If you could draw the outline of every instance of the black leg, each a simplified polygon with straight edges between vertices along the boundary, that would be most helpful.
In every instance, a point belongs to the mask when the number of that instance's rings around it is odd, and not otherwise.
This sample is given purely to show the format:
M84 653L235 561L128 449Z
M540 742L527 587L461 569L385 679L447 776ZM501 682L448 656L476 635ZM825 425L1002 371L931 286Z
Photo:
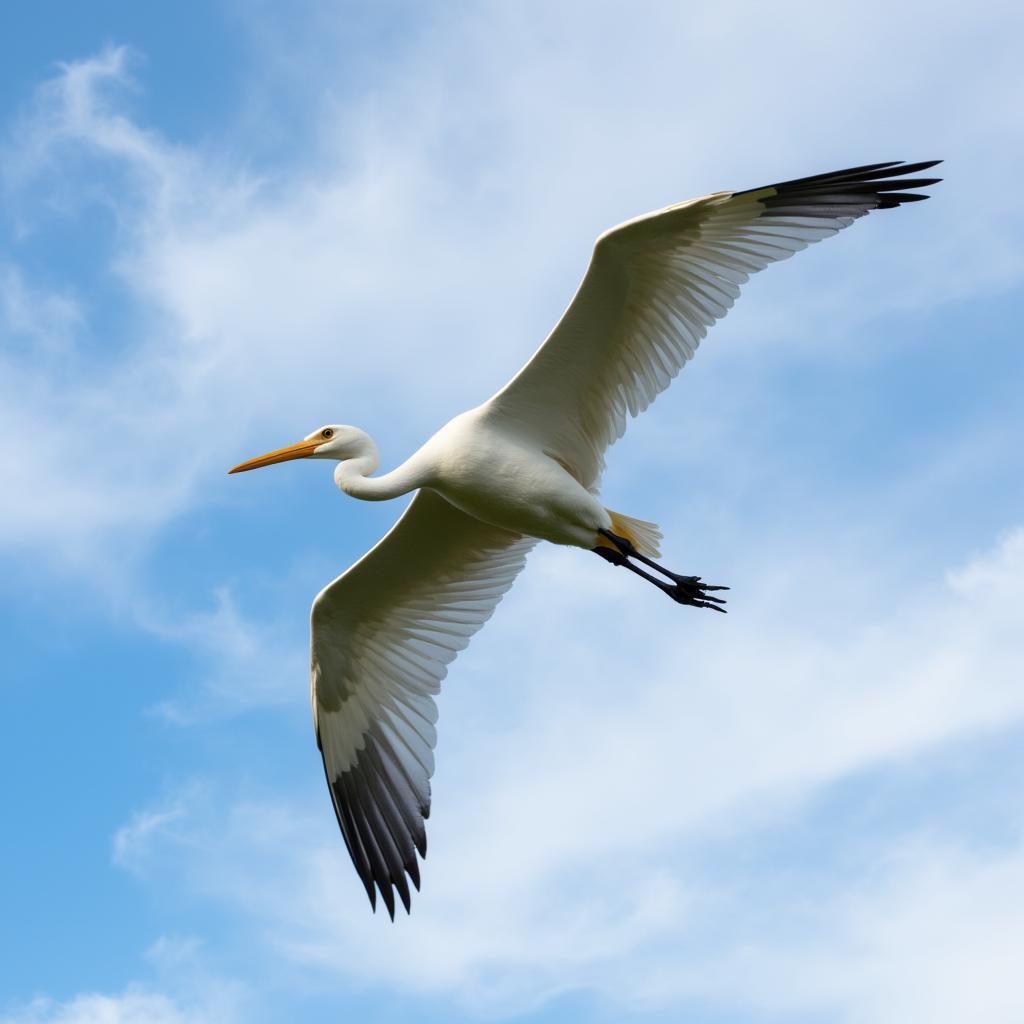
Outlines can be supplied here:
M616 547L594 547L594 552L612 564L623 566L655 585L678 603L725 612L723 599L712 596L709 592L729 589L728 587L703 584L698 576L686 576L674 573L638 552L629 540L606 530L600 530ZM671 584L659 579L645 571L631 561L633 557L668 578Z

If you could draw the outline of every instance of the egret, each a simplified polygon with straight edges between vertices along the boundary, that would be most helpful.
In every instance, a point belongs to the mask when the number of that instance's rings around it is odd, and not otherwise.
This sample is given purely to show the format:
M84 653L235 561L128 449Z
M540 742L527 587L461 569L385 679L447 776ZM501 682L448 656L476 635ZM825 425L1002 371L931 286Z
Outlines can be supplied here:
M558 324L520 372L490 400L453 418L402 465L378 477L379 451L367 433L348 425L326 425L291 445L235 466L231 474L298 458L335 460L334 479L343 493L374 502L416 492L400 519L379 543L316 596L311 613L311 699L315 733L337 819L349 854L374 910L378 890L393 920L396 894L409 912L410 882L420 889L418 856L425 857L437 713L434 699L449 665L486 621L518 575L528 552L539 540L585 549L642 577L680 604L723 612L722 588L669 570L658 563L661 533L654 524L605 508L597 496L606 449L624 433L627 418L643 412L692 356L710 326L726 314L751 274L839 231L869 212L927 198L917 190L942 179L915 176L941 161L874 163L744 191L720 191L623 222L599 236L582 283Z

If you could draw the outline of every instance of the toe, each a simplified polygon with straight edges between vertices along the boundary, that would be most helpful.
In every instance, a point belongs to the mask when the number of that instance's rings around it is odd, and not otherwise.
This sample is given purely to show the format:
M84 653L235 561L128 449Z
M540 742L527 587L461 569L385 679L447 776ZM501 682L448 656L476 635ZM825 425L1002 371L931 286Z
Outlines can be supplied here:
M692 603L697 607L704 608L720 612L727 615L727 609L717 604L713 604L706 601L696 601Z

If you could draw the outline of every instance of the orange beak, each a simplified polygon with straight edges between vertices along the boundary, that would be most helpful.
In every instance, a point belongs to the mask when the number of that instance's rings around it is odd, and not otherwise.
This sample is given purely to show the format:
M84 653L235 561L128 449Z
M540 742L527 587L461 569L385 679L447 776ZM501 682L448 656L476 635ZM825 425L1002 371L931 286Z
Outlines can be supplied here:
M229 471L229 475L247 471L273 464L296 459L308 457L324 442L321 438L316 440L305 440L276 450L244 462L236 466Z

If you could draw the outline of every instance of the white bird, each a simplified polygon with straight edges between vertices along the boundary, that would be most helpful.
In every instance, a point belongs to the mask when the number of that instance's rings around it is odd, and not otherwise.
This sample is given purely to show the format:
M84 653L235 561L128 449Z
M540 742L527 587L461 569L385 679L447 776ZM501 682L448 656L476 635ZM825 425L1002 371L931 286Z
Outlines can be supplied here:
M627 418L645 410L692 356L708 328L727 313L751 274L841 230L869 212L928 197L912 192L942 179L908 177L941 162L879 163L738 192L721 191L627 221L600 235L579 290L549 337L516 376L489 401L452 419L399 468L377 477L378 449L368 434L352 426L327 425L294 444L238 465L232 474L299 457L337 460L333 476L340 490L362 500L385 500L416 491L400 520L378 544L316 597L311 612L311 700L316 736L341 833L374 909L378 889L393 920L396 890L408 913L411 902L407 877L420 888L418 856L425 857L437 710L433 698L452 661L490 616L538 540L586 549L649 580L679 603L723 611L722 602L700 578L671 573L656 562L660 532L655 525L606 509L596 495L607 448L624 433Z

